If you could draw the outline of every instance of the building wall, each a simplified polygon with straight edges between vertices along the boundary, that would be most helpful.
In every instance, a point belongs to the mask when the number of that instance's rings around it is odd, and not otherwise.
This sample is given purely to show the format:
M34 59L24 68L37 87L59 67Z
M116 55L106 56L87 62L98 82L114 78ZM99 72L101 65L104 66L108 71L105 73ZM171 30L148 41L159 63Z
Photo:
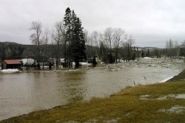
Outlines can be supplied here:
M6 62L2 62L2 66L1 64L3 70L4 69L19 69L21 66L21 64L7 64Z

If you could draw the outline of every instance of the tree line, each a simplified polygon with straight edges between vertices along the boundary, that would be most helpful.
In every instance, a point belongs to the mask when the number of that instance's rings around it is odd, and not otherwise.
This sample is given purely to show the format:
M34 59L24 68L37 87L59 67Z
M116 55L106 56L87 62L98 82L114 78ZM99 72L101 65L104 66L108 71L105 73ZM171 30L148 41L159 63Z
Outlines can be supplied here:
M72 10L69 8L67 8L65 12L64 19L61 21L56 23L52 32L51 37L52 43L56 45L56 61L57 67L58 67L60 63L60 58L63 56L65 58L65 62L64 67L70 67L72 62L74 61L75 63L75 67L77 68L79 67L79 63L80 61L84 61L86 59L85 46L85 42L83 29L80 18L75 14L74 10ZM41 22L32 22L30 30L33 32L30 37L32 41L33 44L37 47L36 50L37 50L36 57L37 62L40 62L40 54L41 56L40 47L43 44L47 45L49 38L49 34L47 30L46 30L44 34L42 32L42 26ZM63 53L62 51L63 49Z
M77 69L79 66L79 62L86 61L93 58L94 59L97 57L103 61L107 63L110 63L117 62L117 60L121 58L120 52L121 54L121 51L124 56L125 59L130 60L132 59L132 44L134 43L134 39L130 36L127 35L123 29L119 28L107 28L103 33L99 33L95 31L91 34L88 34L88 31L83 29L82 24L80 18L76 15L74 11L67 7L64 17L62 21L56 22L56 23L52 32L48 31L48 29L43 30L42 23L38 21L33 21L31 24L30 30L32 31L30 38L32 42L35 46L36 47L35 54L35 59L39 62L40 62L41 54L41 52L43 56L44 51L41 51L41 47L44 45L48 45L50 39L51 44L56 45L56 54L54 55L56 58L57 63L56 61L57 67L60 63L60 58L64 56L65 62L64 67L70 67L72 62L74 61ZM125 51L123 54L123 49Z
M32 21L30 28L31 33L30 38L33 45L19 45L15 43L0 43L0 59L25 57L30 57L34 58L38 62L47 62L48 58L56 58L56 66L58 67L60 64L60 58L64 58L65 62L63 67L71 67L73 61L75 63L75 67L78 68L80 62L85 61L91 60L97 58L106 63L117 63L122 59L127 61L134 60L139 57L157 57L166 56L170 57L179 55L180 51L180 46L175 42L170 39L170 40L166 42L166 49L160 49L156 48L151 50L150 48L146 49L139 48L134 46L135 41L133 37L127 34L123 29L119 28L110 28L112 27L107 28L102 32L95 31L89 32L82 27L82 23L80 19L72 9L68 8L65 10L65 14L62 20L55 23L52 31L46 28L44 30L41 21ZM185 47L185 42L180 45Z

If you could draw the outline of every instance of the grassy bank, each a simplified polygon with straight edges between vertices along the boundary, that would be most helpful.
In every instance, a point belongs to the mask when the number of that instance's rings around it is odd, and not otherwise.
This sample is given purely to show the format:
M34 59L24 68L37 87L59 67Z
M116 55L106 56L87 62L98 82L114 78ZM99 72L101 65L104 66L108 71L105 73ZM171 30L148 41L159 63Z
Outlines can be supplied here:
M11 118L0 122L1 123L63 123L61 122L70 123L79 123L83 122L88 123L95 123L93 122L100 123L104 122L115 123L117 122L122 123L164 123L168 122L173 123L180 123L184 122L185 112L185 99L182 94L185 94L185 82L181 81L174 82L170 82L143 86L141 85L134 87L133 88L129 87L118 93L113 95L108 98L95 98L90 101L86 102L80 102L63 106L61 106L48 110L39 111L17 117ZM175 98L181 93L182 98ZM185 76L185 71L184 74Z
M172 81L172 82L175 81L181 81L185 80L185 71L184 69L181 73L176 76L173 77L173 78L169 80L169 82Z

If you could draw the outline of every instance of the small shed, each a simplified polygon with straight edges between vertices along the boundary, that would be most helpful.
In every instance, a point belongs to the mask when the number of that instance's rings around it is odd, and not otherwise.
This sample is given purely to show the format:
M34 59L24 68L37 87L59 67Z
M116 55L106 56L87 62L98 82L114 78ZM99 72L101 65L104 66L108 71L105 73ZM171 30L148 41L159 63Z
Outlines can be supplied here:
M2 69L19 69L20 68L22 64L19 59L12 59L8 60L4 60L2 63Z

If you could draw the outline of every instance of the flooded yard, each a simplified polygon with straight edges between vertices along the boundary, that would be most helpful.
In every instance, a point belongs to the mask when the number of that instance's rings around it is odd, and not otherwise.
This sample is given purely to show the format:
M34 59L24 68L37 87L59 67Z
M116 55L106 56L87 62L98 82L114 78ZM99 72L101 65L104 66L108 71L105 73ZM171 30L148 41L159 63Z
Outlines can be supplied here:
M137 61L126 62L115 65L108 65L101 67L91 68L87 69L71 70L60 70L44 71L24 72L16 74L0 74L0 120L38 110L47 109L60 105L64 105L73 102L84 100L88 100L94 97L107 97L129 86L133 86L141 84L150 84L163 81L165 79L175 75L179 73L184 67L184 60L156 59L148 59L141 59Z

